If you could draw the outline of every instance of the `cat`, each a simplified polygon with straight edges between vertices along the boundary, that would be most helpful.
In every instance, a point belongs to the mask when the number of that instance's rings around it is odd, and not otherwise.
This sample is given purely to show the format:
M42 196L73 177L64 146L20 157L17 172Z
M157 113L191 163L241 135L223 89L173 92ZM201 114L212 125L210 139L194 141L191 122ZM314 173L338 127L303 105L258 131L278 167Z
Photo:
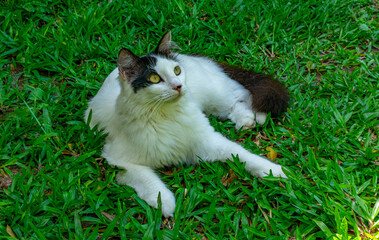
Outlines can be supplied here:
M136 56L129 50L122 48L118 54L117 68L111 72L94 98L90 101L85 116L85 122L90 118L90 127L99 126L107 135L102 155L112 165L125 170L118 173L116 177L118 183L127 185L135 189L137 195L151 206L157 208L159 192L161 197L162 214L166 217L173 216L175 208L175 197L153 170L168 166L182 164L196 164L199 160L211 162L216 161L224 161L233 155L238 156L240 161L245 163L246 170L258 177L264 177L271 173L275 176L286 178L281 166L250 152L213 129L206 115L211 114L222 119L229 119L234 122L237 129L242 127L251 128L257 122L263 124L269 111L278 114L286 109L289 95L283 85L268 76L217 63L205 57L186 55L173 52L175 45L171 40L170 30L162 38L153 52L141 57ZM247 89L230 77L245 81Z

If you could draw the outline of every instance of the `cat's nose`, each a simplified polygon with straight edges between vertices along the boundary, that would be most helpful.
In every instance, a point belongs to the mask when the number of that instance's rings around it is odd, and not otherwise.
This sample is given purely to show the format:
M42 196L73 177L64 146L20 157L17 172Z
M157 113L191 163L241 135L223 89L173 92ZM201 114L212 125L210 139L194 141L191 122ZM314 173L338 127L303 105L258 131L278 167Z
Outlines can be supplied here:
M180 94L182 86L183 85L175 85L177 86L173 87L173 90L175 90L179 92Z

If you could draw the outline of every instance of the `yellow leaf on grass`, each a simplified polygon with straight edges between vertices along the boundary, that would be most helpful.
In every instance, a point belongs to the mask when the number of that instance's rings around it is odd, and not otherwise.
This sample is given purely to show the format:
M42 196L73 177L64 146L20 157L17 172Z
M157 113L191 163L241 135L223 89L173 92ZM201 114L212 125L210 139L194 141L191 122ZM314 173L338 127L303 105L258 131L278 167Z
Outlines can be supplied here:
M270 152L267 153L267 158L268 158L272 160L276 160L277 156L277 152L272 148L271 147L267 147L266 150Z
M6 228L6 232L12 237L17 239L17 238L13 231L9 225L7 225Z

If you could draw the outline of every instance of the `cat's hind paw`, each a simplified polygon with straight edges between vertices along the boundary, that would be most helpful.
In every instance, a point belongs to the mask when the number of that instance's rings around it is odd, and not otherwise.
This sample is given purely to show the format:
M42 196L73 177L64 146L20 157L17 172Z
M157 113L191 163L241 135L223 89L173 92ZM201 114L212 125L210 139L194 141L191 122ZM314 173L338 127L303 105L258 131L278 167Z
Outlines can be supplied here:
M267 113L261 112L256 112L255 117L256 117L255 119L258 124L263 125L266 121L267 117Z
M255 120L255 116L254 115L250 116L251 115L246 115L246 116L242 118L235 121L235 126L236 130L240 129L241 128L246 129L250 129L254 128L256 124Z
M258 112L254 114L253 113L244 115L243 117L236 118L232 119L235 123L235 127L237 130L241 128L246 129L251 129L255 127L257 123L261 125L263 125L266 121L267 117L267 113L262 112Z

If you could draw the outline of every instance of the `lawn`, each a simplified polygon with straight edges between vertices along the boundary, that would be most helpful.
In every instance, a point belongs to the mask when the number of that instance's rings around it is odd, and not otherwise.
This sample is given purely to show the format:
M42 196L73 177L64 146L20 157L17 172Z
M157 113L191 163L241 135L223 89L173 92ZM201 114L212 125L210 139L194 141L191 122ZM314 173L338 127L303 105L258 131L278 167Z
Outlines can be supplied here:
M196 1L171 0L167 1L65 1L51 0L39 1L7 0L0 3L0 239L252 239L379 239L379 143L378 139L379 131L379 4L377 0L241 1L212 0ZM287 112L277 118L269 118L266 123L251 130L235 131L231 121L223 122L211 116L210 121L214 128L258 155L267 156L269 146L277 153L275 161L285 166L288 179L269 177L258 179L246 173L236 158L224 163L201 163L197 166L183 166L159 170L161 177L175 194L177 202L174 218L164 219L159 210L150 207L136 195L133 189L115 183L115 175L118 170L110 167L101 156L104 136L90 129L82 120L89 99L94 96L106 77L115 67L119 48L125 47L140 55L149 53L167 30L172 30L173 38L185 53L200 53L216 60L273 75L289 89L291 100Z

